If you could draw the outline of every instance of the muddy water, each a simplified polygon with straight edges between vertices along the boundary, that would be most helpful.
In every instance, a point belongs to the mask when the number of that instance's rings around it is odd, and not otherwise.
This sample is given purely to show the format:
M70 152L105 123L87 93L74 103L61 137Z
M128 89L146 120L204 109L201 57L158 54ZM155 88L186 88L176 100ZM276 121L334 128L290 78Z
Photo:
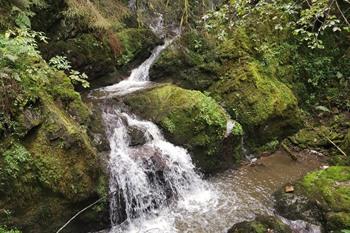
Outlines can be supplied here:
M298 161L293 161L288 155L281 151L279 151L268 157L263 157L254 163L243 166L240 169L227 171L209 179L209 182L217 192L218 197L215 204L210 203L211 208L206 209L204 206L201 210L187 211L181 211L181 209L175 211L174 216L177 216L175 220L177 232L210 233L226 232L233 224L243 221L252 219L258 214L267 214L271 215L274 213L273 204L274 200L272 194L279 188L289 182L294 182L308 172L319 168L324 164L319 156L308 152L302 152L296 155L299 157Z

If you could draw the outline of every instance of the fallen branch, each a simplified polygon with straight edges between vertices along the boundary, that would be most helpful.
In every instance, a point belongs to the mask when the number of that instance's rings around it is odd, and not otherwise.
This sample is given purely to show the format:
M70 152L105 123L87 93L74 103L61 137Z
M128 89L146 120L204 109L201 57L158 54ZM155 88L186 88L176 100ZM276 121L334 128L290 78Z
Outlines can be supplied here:
M283 148L291 158L295 161L297 161L298 160L296 155L294 155L294 153L290 150L286 144L282 143L281 144L281 145Z
M104 199L106 198L104 197L102 197L93 203L89 205L75 214L72 218L67 221L56 233L59 233L60 232L71 222L82 213L88 209L95 205Z
M347 154L338 146L329 138L326 136L324 137L340 152L343 156L347 157Z

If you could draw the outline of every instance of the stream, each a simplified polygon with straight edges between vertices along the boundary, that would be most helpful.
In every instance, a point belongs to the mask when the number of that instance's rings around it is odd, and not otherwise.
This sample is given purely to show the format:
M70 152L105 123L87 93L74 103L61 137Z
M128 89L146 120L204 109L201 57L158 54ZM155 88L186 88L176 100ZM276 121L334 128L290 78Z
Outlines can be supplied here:
M286 183L294 181L309 171L319 168L321 164L315 156L300 156L309 158L293 162L284 152L277 152L271 156L262 158L251 164L246 165L237 170L230 170L205 180L197 172L189 154L186 149L172 144L164 138L160 129L154 123L139 118L109 99L117 98L154 85L149 80L149 69L161 53L173 40L169 40L155 48L149 58L131 72L130 77L114 85L94 90L92 96L101 100L103 107L103 117L106 127L111 150L108 163L109 173L110 210L111 228L105 232L114 233L173 233L177 232L196 233L223 233L236 223L247 220L252 220L258 214L270 215L274 214L272 193ZM306 231L305 222L291 222L284 220L297 232L305 232L312 233L320 232L316 226L311 227ZM132 130L142 134L144 142L140 145L134 146ZM228 131L231 126L228 121Z

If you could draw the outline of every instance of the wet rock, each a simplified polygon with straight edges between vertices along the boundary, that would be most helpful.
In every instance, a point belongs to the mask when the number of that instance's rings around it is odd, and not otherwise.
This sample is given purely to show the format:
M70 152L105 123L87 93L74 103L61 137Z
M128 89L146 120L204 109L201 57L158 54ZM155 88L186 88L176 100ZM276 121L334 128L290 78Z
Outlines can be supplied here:
M124 101L137 114L158 124L164 131L166 137L172 142L177 145L181 145L188 149L193 156L193 160L203 172L210 173L231 167L241 159L242 133L242 129L239 123L235 122L234 127L229 135L227 135L227 125L229 118L223 108L213 99L198 91L187 90L173 85L161 85L146 90L134 93L126 97Z
M306 196L298 193L299 189L297 187L295 193L287 193L283 190L276 192L275 195L276 202L275 207L278 213L279 214L284 217L291 220L298 220L300 219L317 225L321 225L322 214L317 204L312 201Z
M232 228L229 229L227 233L292 233L292 231L289 226L285 224L280 220L276 217L272 216L258 216L252 221L246 221L239 223L235 224Z
M299 132L289 138L289 139L293 144L298 146L299 147L304 149L307 148L315 148L313 149L329 147L330 143L327 139L327 137L332 140L337 140L340 136L336 133L332 132L332 129L325 126L321 126L319 127L305 128L300 130Z
M20 125L22 129L16 128L13 134L8 134L6 140L0 140L0 210L7 210L0 212L0 225L13 226L25 232L55 232L77 212L107 194L108 182L99 158L86 131L90 112L81 99L79 93L75 92L69 78L62 72L52 70L42 61L34 60L37 69L43 68L47 74L44 86L42 82L32 82L32 77L23 74L21 88L27 92L35 91L35 102L23 98L27 106L16 106L24 109L23 113L13 107L14 112L20 112L17 116L10 119L15 125ZM67 228L67 232L84 232L102 229L108 226L108 203L103 201L87 211L72 222ZM79 117L77 117L68 110L74 107Z
M169 202L176 197L176 190L173 189L169 181L165 179L165 175L164 174L169 168L161 152L156 147L146 145L130 148L129 154L132 159L138 163L140 167L143 167L149 183L152 187L163 190L167 201ZM116 195L117 213L118 213L113 220L114 222L119 224L125 221L127 217L133 218L137 218L140 210L130 212L128 217L126 212L126 203L124 197L125 194L123 190L119 189L113 194ZM147 196L145 200L145 205L142 206L142 212L147 212L159 208L159 204L156 200L158 197ZM139 210L140 206L136 206L136 202L135 197L131 197L129 201L133 207Z
M286 193L282 190L275 193L276 203L276 211L282 216L294 220L301 219L318 225L322 225L326 231L335 231L348 228L350 227L349 216L350 218L350 203L349 199L350 193L350 167L342 166L334 166L326 169L314 172L308 174L295 184L295 189L294 193Z
M20 115L17 120L19 123L19 129L17 129L20 133L21 135L25 135L34 128L42 124L44 119L42 110L39 105L38 107L29 107L24 110Z
M302 125L302 114L299 108L297 99L289 87L285 84L279 81L276 77L265 74L263 69L256 61L242 64L232 64L226 68L225 78L213 84L209 89L215 99L222 101L226 109L235 109L236 114L238 119L245 129L246 134L251 137L255 144L259 145L263 145L274 139L280 139L297 131Z
M270 71L275 68L260 64L259 58L254 57L254 47L249 39L250 35L246 34L246 30L238 30L229 35L230 39L215 46L198 33L193 32L185 33L179 41L165 51L151 69L151 77L157 81L170 82L186 88L206 91L223 106L232 118L236 119L242 124L248 139L245 143L249 143L251 148L263 145L272 140L284 138L298 131L303 125L303 115L301 110L298 106L298 100L289 86L280 80L288 79ZM284 67L279 67L282 71ZM201 45L199 49L197 44Z
M134 126L129 126L128 129L128 133L130 138L130 142L129 146L138 146L142 145L146 143L148 139L147 140L146 132L145 130Z

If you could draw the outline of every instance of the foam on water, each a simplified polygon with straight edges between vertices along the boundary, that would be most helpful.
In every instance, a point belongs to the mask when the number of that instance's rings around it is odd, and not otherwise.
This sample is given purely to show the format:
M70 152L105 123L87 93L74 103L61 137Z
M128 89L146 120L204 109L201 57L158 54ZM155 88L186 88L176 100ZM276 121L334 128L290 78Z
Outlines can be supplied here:
M175 225L176 210L184 210L190 212L205 211L210 204L216 204L213 188L196 173L190 156L186 149L174 145L166 140L159 129L154 123L140 119L122 110L119 106L105 105L103 115L111 150L109 157L109 168L110 174L109 187L111 195L110 204L111 233L130 232L177 232ZM149 86L149 69L161 53L173 40L167 40L164 45L157 46L150 57L137 68L132 71L129 78L114 85L99 89L104 99L128 94ZM131 127L136 128L143 133L146 140L145 145L130 146L131 136L128 129Z

